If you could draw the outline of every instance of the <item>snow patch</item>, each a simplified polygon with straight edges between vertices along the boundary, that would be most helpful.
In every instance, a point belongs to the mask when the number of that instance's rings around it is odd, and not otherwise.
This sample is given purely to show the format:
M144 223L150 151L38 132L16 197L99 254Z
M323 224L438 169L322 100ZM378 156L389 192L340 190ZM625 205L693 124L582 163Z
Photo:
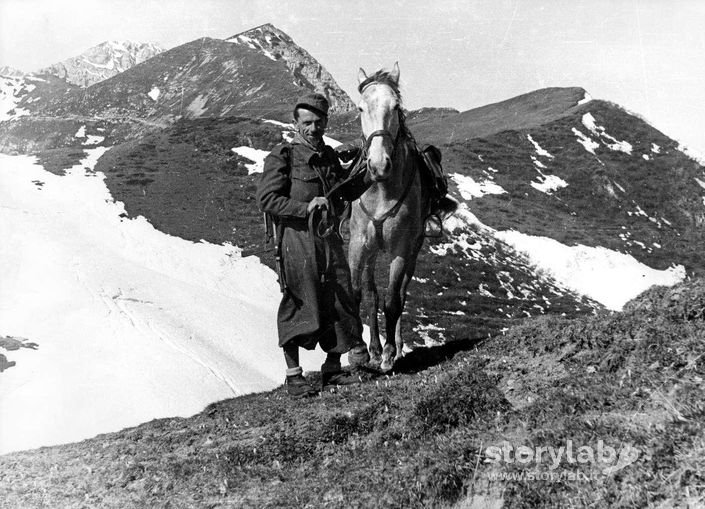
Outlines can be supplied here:
M205 113L206 109L206 105L208 98L203 95L199 95L188 105L187 109L194 117L198 117Z
M81 144L88 146L92 145L96 145L102 142L105 138L104 136L94 135L88 135L85 141Z
M323 141L324 139L325 144L330 146L333 148L335 148L343 144L339 141L334 139L327 136L323 136Z
M565 287L594 299L610 309L620 311L625 303L653 285L662 285L671 286L685 279L685 268L680 264L664 270L653 269L639 262L631 256L601 247L590 247L582 245L568 246L546 237L531 236L512 230L495 232L496 237L528 256L539 269L548 273Z
M620 151L631 155L633 148L631 144L625 141L619 141L607 134L605 128L596 124L596 121L590 112L583 114L582 121L583 125L595 135L603 141L608 148L615 151Z
M251 175L255 173L261 173L263 170L264 160L269 153L269 151L257 149L246 146L232 148L231 150L241 156L254 162L252 164L244 164L248 170L248 174Z
M569 184L559 177L555 175L542 175L543 180L539 182L531 182L530 185L535 189L544 193L549 194L556 191L561 188L565 187Z
M580 105L585 104L593 100L592 96L589 93L585 92L583 99L582 99L576 104Z
M159 88L155 86L149 91L147 95L154 101L156 102L157 101L160 94L160 90Z
M705 188L705 181L698 179L700 178L694 177L694 179L704 190Z
M79 138L85 138L86 136L86 126L84 125L83 124L75 134L74 137Z
M572 128L572 131L577 138L579 143L585 148L585 150L594 155L595 155L595 149L599 148L599 143L596 142L591 138L587 135L583 133L579 130L575 128Z
M658 154L661 152L660 146L655 143L652 143L651 146L651 152Z
M30 111L16 107L27 92L24 78L1 77L0 80L0 122L8 120L12 120L22 116L28 115Z
M626 302L653 285L674 285L685 278L684 266L677 265L665 270L652 269L628 255L600 247L568 246L549 238L526 235L512 230L498 231L481 223L469 210L466 203L461 203L457 212L444 223L449 233L455 233L452 242L434 245L430 249L434 254L443 255L452 249L460 249L473 259L478 259L482 256L483 238L492 238L507 244L534 266L538 277L549 276L555 288L550 290L557 295L562 295L561 288L568 289L591 298L610 309L619 310ZM507 298L514 298L517 291L526 296L529 288L515 288L509 273L501 271L497 273L498 282L507 294ZM472 244L467 231L469 226L476 232ZM479 291L484 295L487 288L480 287ZM482 236L478 241L477 232Z
M531 158L534 164L537 168L543 169L547 169L547 167L542 163L536 157L532 155Z
M532 143L535 148L537 155L547 157L552 159L555 157L545 150L534 140L533 139L529 133L526 138Z
M505 192L507 191L497 184L491 181L477 182L469 176L465 176L454 172L451 176L458 186L461 195L465 200L469 200L487 195L495 194L494 195L507 193Z
M697 150L691 148L682 144L679 144L677 149L701 165L705 165L705 155Z
M87 157L61 177L45 171L33 157L0 155L0 223L4 237L0 247L0 335L22 336L39 345L38 350L20 349L7 356L17 364L0 374L0 453L76 441L159 418L194 415L210 403L245 393L269 390L283 383L284 363L276 339L276 312L280 295L275 273L254 257L242 258L238 247L191 242L159 232L145 218L126 219L124 205L111 197L102 174L89 171L108 147L87 149ZM325 354L302 352L304 369L318 369ZM40 191L33 181L44 182Z
M266 119L261 120L266 123L268 123L282 127L288 128L290 129L294 129L294 125L291 123L286 123L274 120Z

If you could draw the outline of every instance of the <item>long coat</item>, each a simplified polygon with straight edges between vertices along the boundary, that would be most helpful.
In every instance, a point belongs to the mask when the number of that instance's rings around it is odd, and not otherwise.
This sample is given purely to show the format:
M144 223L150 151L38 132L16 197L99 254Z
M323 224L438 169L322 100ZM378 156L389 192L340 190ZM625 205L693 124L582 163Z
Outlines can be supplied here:
M358 305L353 296L348 265L344 253L342 240L336 234L323 239L309 232L307 208L312 198L324 195L326 190L341 182L345 176L334 150L328 146L320 153L300 144L283 143L276 146L265 160L263 172L257 186L257 202L262 211L271 214L282 228L282 255L287 289L283 294L277 315L279 346L291 343L312 350L318 343L326 352L345 353L362 342ZM334 208L339 209L340 203L333 203Z

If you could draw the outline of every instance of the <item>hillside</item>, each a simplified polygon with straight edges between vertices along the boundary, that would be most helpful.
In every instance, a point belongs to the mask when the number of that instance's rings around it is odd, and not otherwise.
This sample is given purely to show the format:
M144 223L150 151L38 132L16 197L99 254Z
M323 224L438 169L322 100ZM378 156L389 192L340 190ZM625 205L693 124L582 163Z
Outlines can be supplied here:
M699 252L704 240L702 229L705 212L703 205L705 168L681 152L676 143L640 119L607 102L594 100L571 109L559 118L531 128L515 128L464 142L444 143L447 168L460 169L453 177L455 181L468 185L468 177L480 188L493 184L493 192L472 201L471 209L483 223L500 230L516 230L528 235L547 237L568 245L600 246L626 254L654 268L665 269L674 264L683 264L688 272L701 274L705 267Z
M79 443L0 456L0 487L6 507L294 507L575 507L697 507L704 501L702 453L703 409L705 283L699 280L670 289L656 288L627 304L625 312L606 317L531 319L497 337L479 343L432 348L409 355L395 376L324 394L315 399L292 403L281 389L215 403L190 419L162 419Z

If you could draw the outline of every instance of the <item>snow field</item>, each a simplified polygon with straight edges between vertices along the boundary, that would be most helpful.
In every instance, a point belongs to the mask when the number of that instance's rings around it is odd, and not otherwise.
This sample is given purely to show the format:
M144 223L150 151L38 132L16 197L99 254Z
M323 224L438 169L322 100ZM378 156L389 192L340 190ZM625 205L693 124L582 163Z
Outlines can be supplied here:
M238 248L186 241L157 231L143 218L122 219L123 205L112 200L101 174L87 174L107 147L89 148L86 158L62 177L46 172L30 156L0 156L0 281L0 335L21 336L39 344L37 351L22 349L7 355L18 364L0 374L0 453L74 441L162 417L192 415L211 402L241 394L272 389L283 382L284 362L276 340L276 311L280 296L275 274L253 257L241 258ZM318 369L323 359L323 352L301 352L304 369ZM44 182L40 188L32 181Z
M462 202L457 213L444 223L449 232L455 232L457 238L448 245L441 245L431 249L437 254L441 255L454 245L467 252L478 250L483 246L479 243L469 244L466 235L457 232L469 225L476 225L485 234L509 245L516 251L527 257L536 269L551 276L560 286L591 298L602 304L610 310L620 311L625 303L653 285L662 285L671 286L685 279L685 268L681 265L675 265L665 270L654 269L640 262L631 256L601 247L591 247L580 245L568 246L547 237L533 236L511 230L499 231L484 225ZM505 282L498 278L503 287Z

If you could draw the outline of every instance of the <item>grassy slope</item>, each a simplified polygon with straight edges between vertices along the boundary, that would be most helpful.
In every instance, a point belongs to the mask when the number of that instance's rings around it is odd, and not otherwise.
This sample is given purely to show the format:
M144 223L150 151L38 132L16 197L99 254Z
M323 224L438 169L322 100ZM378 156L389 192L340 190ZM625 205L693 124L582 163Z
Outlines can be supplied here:
M449 345L411 354L396 375L293 404L281 389L220 402L190 419L163 419L76 444L8 455L0 458L0 487L5 507L415 507L504 503L508 507L663 507L703 501L703 378L705 374L705 282L698 280L672 289L654 288L629 305L625 313L569 320L556 317L533 318L468 352ZM616 447L628 442L640 451L636 462L615 473L603 475L599 465L563 462L558 468L595 476L586 482L511 481L504 483L491 479L496 472L519 472L520 465L493 464L482 454L486 447L507 440L515 445L563 447L570 438L576 445L593 445L599 440ZM531 472L548 472L548 463L527 465Z
M427 109L411 112L408 118L410 127L417 138L427 143L444 144L467 141L473 138L485 137L506 130L528 129L551 122L569 113L585 95L585 90L577 87L569 88L557 88L553 87L534 91L507 100L477 108L460 113L453 110Z

